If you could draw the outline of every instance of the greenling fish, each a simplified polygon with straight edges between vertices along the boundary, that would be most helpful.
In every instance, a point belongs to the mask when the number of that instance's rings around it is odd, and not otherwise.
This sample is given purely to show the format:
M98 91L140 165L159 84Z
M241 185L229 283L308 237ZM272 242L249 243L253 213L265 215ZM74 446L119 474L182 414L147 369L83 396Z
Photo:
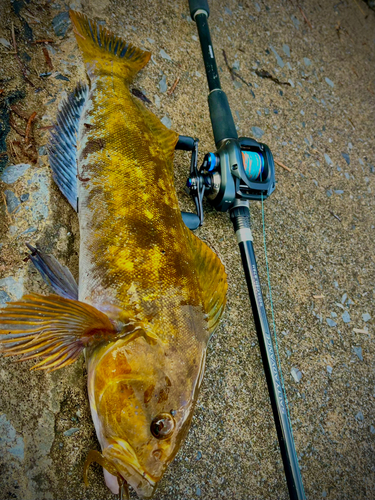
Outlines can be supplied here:
M125 492L130 484L141 498L151 498L158 482L177 452L188 431L204 370L207 343L224 309L227 284L224 268L217 256L183 224L173 181L173 157L178 135L168 129L129 92L128 84L150 59L150 54L131 45L81 14L72 11L70 15L89 79L89 85L80 84L64 103L58 115L50 146L50 162L56 183L78 214L80 230L79 287L70 272L52 257L30 246L32 260L57 295L28 295L10 304L0 312L1 348L5 356L23 354L23 359L40 358L33 368L55 370L73 363L85 351L88 376L88 392L92 416L102 451L90 451L85 466L85 479L89 464L94 461L103 465L106 483L113 493Z

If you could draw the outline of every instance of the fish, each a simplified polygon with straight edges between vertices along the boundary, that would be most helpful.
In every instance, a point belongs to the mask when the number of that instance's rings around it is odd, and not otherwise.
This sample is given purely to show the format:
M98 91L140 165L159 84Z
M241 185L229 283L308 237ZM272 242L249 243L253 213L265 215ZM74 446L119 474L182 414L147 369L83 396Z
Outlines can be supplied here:
M40 248L29 245L31 260L54 292L48 295L30 294L0 310L0 348L3 356L23 355L21 360L37 359L31 369L53 371L72 364L84 353L87 370L87 388L92 418L101 450L89 450L84 469L84 478L87 483L89 464L96 462L102 465L106 484L113 493L127 496L129 485L140 498L151 498L168 465L174 458L188 432L203 377L208 340L218 325L225 308L227 285L225 269L218 256L185 226L179 209L173 174L173 160L178 134L168 128L131 93L129 85L151 57L150 52L139 49L77 11L69 12L88 78L88 83L79 82L76 88L61 105L50 141L49 158L53 179L78 215L80 238L78 285L68 269Z

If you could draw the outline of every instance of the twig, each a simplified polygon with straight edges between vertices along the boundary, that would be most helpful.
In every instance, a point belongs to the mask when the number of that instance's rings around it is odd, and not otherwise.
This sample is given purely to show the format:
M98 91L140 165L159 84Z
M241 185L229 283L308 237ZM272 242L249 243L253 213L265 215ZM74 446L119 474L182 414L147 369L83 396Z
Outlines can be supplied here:
M172 86L168 92L168 95L172 95L176 88L179 82L180 78L181 77L177 77L174 82Z
M18 51L17 53L17 47L14 28L14 24L12 21L11 26L11 28L13 43L14 50L17 55Z
M24 111L20 109L15 105L14 105L10 107L11 111L12 111L16 114L21 118L26 119L24 120L28 121L29 117Z
M307 18L305 14L300 5L298 5L299 9L300 9L301 13L303 16L305 21L308 25L310 28L311 29L313 28L311 24Z
M13 120L11 116L9 118L9 123L12 128L20 135L23 137L25 137L25 132L22 130L18 128L18 127Z
M316 299L322 299L326 297L323 295L313 295L313 298Z
M54 69L53 66L50 56L46 47L42 47L42 50L47 64L50 69L52 70Z
M35 112L33 112L28 121L26 128L25 137L25 141L27 145L29 142L29 137L31 130L32 123L35 119L37 115L37 113Z
M361 333L366 334L370 334L370 332L368 330L362 329L353 328L353 332L363 334Z
M227 56L225 51L223 48L222 51L226 65L230 73L232 79L234 82L234 74L233 70L230 66L228 62Z
M32 42L32 44L43 43L47 44L48 43L54 43L54 40L50 39L39 39L41 40L36 40Z
M330 214L336 218L339 222L342 222L340 217L336 215L333 211L329 210L328 210Z
M275 77L267 71L265 70L260 70L256 69L255 72L258 76L262 78L266 78L270 79L274 82L281 85L286 85L290 86L292 85L288 82L283 82L279 80L279 79Z
M0 51L0 53L7 54L12 54L14 55L18 53L15 51Z
M54 127L54 125L49 125L51 126L44 126L38 127L38 130L46 130L53 129Z
M279 161L274 159L274 162L281 167L290 172L292 172L292 170L284 165L284 164Z
M354 0L354 1L361 12L365 17L366 14L365 13L360 6L357 1L358 0Z

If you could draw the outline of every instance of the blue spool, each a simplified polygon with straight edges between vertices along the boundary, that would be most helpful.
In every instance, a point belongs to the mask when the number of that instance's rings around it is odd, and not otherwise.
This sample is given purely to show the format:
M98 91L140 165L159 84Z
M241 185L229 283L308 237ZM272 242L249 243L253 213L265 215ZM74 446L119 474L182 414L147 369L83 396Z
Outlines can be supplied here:
M242 151L242 156L244 168L245 173L249 180L253 181L259 179L259 178L263 172L264 168L264 160L263 156L257 153L249 151Z

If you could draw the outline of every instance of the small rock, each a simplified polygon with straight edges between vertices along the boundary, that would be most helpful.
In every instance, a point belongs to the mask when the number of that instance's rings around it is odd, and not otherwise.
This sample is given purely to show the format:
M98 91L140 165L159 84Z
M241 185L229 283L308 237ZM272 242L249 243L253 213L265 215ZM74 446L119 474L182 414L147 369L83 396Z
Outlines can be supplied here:
M311 60L308 58L304 57L303 59L305 66L310 66L311 64Z
M29 198L29 193L25 193L20 196L20 201L23 202L27 201Z
M159 108L160 108L160 98L156 93L154 96L154 102L156 107Z
M12 191L7 189L8 190L4 190L4 192L6 199L7 208L9 213L13 213L20 204L19 200Z
M344 191L342 190L334 190L335 194L336 194L340 195L344 193Z
M332 311L331 314L332 317L335 318L337 317L337 314L336 313Z
M294 379L298 384L302 377L302 373L297 368L293 367L291 370L291 374Z
M334 87L334 83L327 77L325 77L325 80L328 85L332 87Z
M165 49L161 49L159 52L159 55L164 59L170 61L172 61L171 57L163 50Z
M229 8L225 7L225 12L230 15L232 15L232 12Z
M69 26L70 26L70 22L69 13L67 12L61 12L53 18L52 23L52 25L56 35L61 37L65 36Z
M342 156L345 160L348 165L350 165L350 158L348 154L343 152L342 153L341 152Z
M333 368L329 365L328 364L326 368L328 373L331 374L332 374Z
M27 164L19 164L15 165L12 165L5 168L1 176L1 180L5 183L9 184L13 184L15 182L29 169L31 165Z
M322 492L322 497L325 498L327 497L327 492L325 491Z
M334 321L330 318L326 318L326 323L327 321L328 326L332 327L336 327L337 325L335 321Z
M252 126L254 127L251 127L251 131L253 136L257 139L259 139L263 136L265 132L260 128L256 126Z
M371 317L369 313L364 313L363 315L362 313L362 318L364 322L369 322L367 321L371 320Z
M348 312L349 311L345 311L342 315L342 319L344 322L345 323L349 323L350 321L350 316Z
M290 49L288 45L284 44L283 46L283 50L286 56L289 57L290 57Z
M202 458L202 454L201 451L198 451L197 455L196 460L200 460Z
M257 12L260 12L261 10L261 8L259 4L260 3L254 2L254 6Z
M151 38L147 38L147 40L150 44L154 44L154 40Z
M235 70L239 71L240 69L240 62L239 60L235 60L232 66L232 69Z
M55 79L66 81L68 81L69 83L70 79L69 78L65 76L60 73L58 73L55 77Z
M162 79L159 82L159 91L163 93L167 91L168 87L166 81L166 75L163 75Z
M355 420L362 421L360 422L364 421L364 417L362 412L360 410L356 415L355 417L357 419Z
M291 358L289 357L293 354L292 353L289 349L286 349L286 353L288 358Z
M328 166L333 164L332 160L331 159L328 154L324 153L324 157L326 162Z
M341 303L344 304L346 302L347 298L347 293L344 293L341 299Z
M172 123L169 117L165 116L161 119L161 121L168 129L171 128L172 124Z
M327 190L326 193L328 197L331 197L332 195L332 191L331 190Z
M0 305L4 305L8 302L12 300L11 298L5 291L1 290L0 291Z
M196 71L195 74L196 77L200 78L202 76L200 72L198 71Z
M236 89L240 89L242 86L242 82L236 80L236 81L233 82L233 84Z
M201 490L198 486L196 489L196 494L197 496L201 496Z
M293 89L294 88L295 88L294 82L290 79L288 81Z
M300 22L296 16L292 15L291 14L291 19L296 29L299 29L299 26Z
M362 348L360 347L353 346L353 351L361 361L363 361Z
M375 427L372 425L371 424L369 429L372 434L375 434Z
M1 44L7 48L10 49L12 48L12 46L6 39L2 38L0 38L0 44Z
M282 59L279 55L275 49L271 44L270 47L270 48L274 54L276 58L276 60L279 66L282 68L286 65L285 64Z
M78 428L71 428L69 429L63 433L65 435L63 436L69 437L76 433L81 429Z

